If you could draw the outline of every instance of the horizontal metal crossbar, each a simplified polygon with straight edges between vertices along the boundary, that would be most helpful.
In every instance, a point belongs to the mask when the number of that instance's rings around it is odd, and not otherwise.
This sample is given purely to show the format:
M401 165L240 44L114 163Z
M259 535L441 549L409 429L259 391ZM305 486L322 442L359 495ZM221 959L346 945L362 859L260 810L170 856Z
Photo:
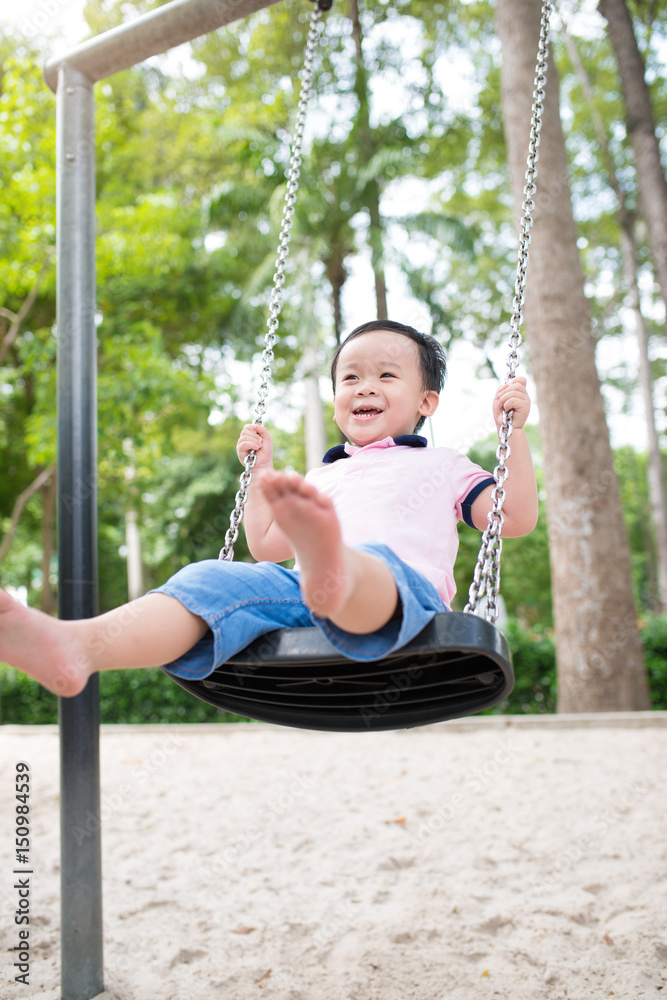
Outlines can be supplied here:
M44 78L54 93L57 89L58 69L64 63L71 65L93 83L139 63L146 59L275 4L280 0L172 0L172 2L84 42L60 56L50 58L44 66Z

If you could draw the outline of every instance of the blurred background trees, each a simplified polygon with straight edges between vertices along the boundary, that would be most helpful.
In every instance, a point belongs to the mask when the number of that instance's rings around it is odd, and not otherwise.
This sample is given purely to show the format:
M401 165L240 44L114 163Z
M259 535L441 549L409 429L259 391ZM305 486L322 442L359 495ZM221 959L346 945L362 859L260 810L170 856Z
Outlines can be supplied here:
M251 417L254 380L251 363L261 347L309 7L303 0L286 1L189 46L178 58L163 56L97 85L100 580L102 609L128 599L127 548L139 538L145 589L189 561L218 555L240 473L234 449L239 427ZM312 380L314 365L322 372L336 341L355 323L384 313L430 330L450 351L450 383L471 385L502 377L514 278L515 230L500 89L501 46L487 3L338 1L327 21L307 141L270 416L279 464L304 471L314 460L306 455L306 422L316 415L328 445L336 441L326 377ZM618 0L604 4L604 18L582 4L560 10L552 31L573 208L598 372L613 433L614 463L629 538L633 593L640 624L665 611L665 546L657 496L664 482L667 382L665 315L649 215L664 211L654 196L646 208L633 139L635 122L605 21L619 15ZM58 42L17 30L0 41L0 526L0 580L31 603L51 612L55 585L55 239L54 98L41 79L41 64ZM549 539L544 516L532 536L505 542L502 588L508 613L539 644L553 626ZM666 24L656 4L624 3L643 72L656 149L664 153ZM433 432L438 445L471 445L473 458L494 466L487 411L470 430L439 426ZM157 5L140 0L114 0L85 8L91 35ZM461 528L457 605L464 605L479 537ZM308 375L321 396L306 407L302 385ZM545 456L533 427L543 497ZM555 384L568 376L566 350ZM640 317L645 341L636 346ZM248 558L241 538L236 558Z

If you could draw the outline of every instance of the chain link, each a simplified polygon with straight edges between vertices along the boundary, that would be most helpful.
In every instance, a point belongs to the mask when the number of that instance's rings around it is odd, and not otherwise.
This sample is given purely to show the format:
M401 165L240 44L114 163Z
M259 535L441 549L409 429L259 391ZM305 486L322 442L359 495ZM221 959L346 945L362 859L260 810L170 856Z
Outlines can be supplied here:
M262 424L265 412L282 301L282 289L302 160L301 155L307 106L312 87L314 57L321 29L321 12L318 4L312 12L306 48L296 126L287 178L287 187L262 361L261 381L255 410L254 423ZM539 43L534 86L530 136L516 277L510 329L507 383L515 377L520 360L521 333L533 212L545 91L549 25L553 5L551 0L543 0ZM498 615L497 599L500 585L500 563L502 552L503 505L505 500L504 484L508 475L506 462L511 453L509 442L512 432L512 413L503 412L496 457L498 464L494 470L496 484L492 493L493 508L488 515L465 611L475 613L479 602L486 595L485 619L494 623ZM219 555L220 560L232 560L257 455L252 450L246 458L224 546Z
M536 190L537 165L544 104L548 50L549 23L553 7L552 0L543 0L540 33L534 83L532 115L522 211L523 215L520 230L515 292L512 307L513 311L510 322L509 353L506 365L508 369L505 385L515 377L520 360L519 348L522 342L520 330L522 325L533 211L535 206L533 200ZM500 563L502 551L502 528L504 520L502 510L505 499L504 484L508 476L506 462L511 453L509 442L512 432L512 412L503 411L496 454L497 465L493 471L496 484L492 493L493 508L488 514L466 607L465 612L476 613L479 601L486 595L485 620L495 622L498 616L497 600L500 587Z
M289 166L287 173L287 184L277 256L270 300L262 362L261 379L253 422L262 425L265 413L274 357L273 347L277 339L277 332L282 304L282 289L285 279L285 271L302 161L301 155L308 103L312 88L315 54L322 26L321 9L318 2L312 12L304 59L300 97ZM234 545L237 540L252 477L252 471L258 459L254 450L246 457L238 491L235 498L235 506L230 518L230 525L225 537L225 543L219 555L219 560L232 561L234 556Z

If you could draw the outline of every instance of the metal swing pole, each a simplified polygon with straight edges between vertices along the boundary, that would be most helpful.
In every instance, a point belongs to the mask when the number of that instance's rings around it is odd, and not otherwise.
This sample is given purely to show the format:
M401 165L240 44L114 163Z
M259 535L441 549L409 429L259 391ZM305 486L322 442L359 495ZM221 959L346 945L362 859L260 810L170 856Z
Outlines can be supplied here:
M98 611L96 454L95 185L94 99L92 82L66 62L58 70L56 167L57 197L57 322L58 344L57 377L59 613L61 620L93 617ZM103 965L99 756L99 714L98 675L93 676L84 691L74 698L59 698L60 750L61 884L61 968L62 1000L87 1000L103 991Z
M68 619L91 618L98 612L96 454L97 450L95 244L95 157L93 84L152 56L279 2L275 0L174 0L166 5L85 42L61 56L49 59L44 68L45 80L56 94L57 248L57 311L58 355L57 366L59 618ZM104 991L101 859L98 677L94 676L79 696L59 699L61 828L61 1000L89 1000Z

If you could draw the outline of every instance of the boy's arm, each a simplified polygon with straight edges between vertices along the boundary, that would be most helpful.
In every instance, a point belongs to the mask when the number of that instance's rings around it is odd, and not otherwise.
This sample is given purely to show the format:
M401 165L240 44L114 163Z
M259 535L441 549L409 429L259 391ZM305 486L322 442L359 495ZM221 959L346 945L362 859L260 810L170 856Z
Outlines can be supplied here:
M506 497L502 510L504 520L502 532L505 537L516 537L530 533L536 527L538 515L538 500L536 479L526 433L523 428L530 409L530 401L526 391L526 379L516 378L501 387L494 399L494 417L498 426L501 421L502 410L513 410L513 430L509 441L511 453L507 461L508 474L505 484ZM472 521L480 531L487 527L487 513L493 509L492 493L495 487L489 486L474 501L471 510Z
M293 558L295 554L290 542L274 522L271 508L260 487L262 476L267 469L273 470L272 441L268 432L262 425L245 425L237 443L237 455L243 465L250 450L257 451L257 460L252 472L252 480L244 510L244 527L249 550L254 559L260 561L281 562Z

